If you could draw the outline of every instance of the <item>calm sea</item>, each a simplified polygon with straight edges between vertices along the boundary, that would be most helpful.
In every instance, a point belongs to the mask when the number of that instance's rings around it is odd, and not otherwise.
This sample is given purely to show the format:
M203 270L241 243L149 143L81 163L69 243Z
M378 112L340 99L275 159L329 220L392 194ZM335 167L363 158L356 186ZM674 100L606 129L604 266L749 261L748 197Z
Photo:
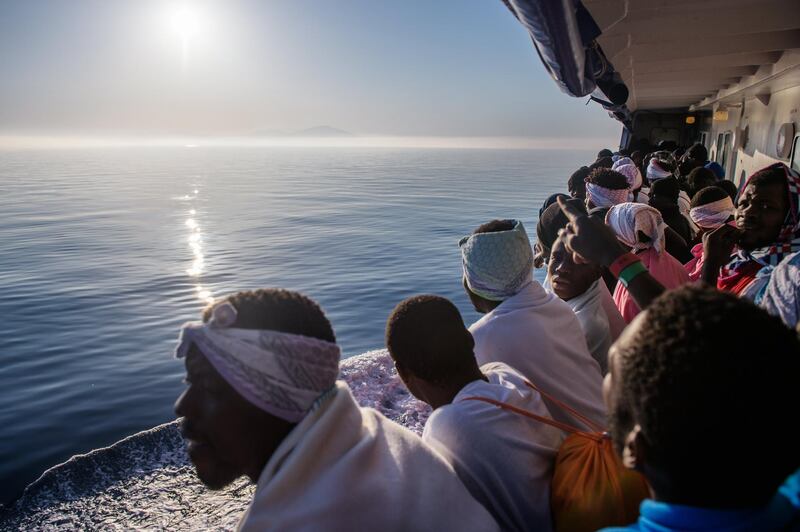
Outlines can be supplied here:
M597 146L587 151L256 148L167 148L0 152L0 502L8 502L49 466L174 418L172 406L182 389L183 366L171 356L180 323L196 318L206 301L237 290L276 286L302 291L321 303L332 322L346 357L382 346L385 320L396 302L416 293L436 293L454 299L469 323L477 318L461 289L458 238L492 218L521 218L533 240L539 206L549 194L562 190L571 171L593 159Z

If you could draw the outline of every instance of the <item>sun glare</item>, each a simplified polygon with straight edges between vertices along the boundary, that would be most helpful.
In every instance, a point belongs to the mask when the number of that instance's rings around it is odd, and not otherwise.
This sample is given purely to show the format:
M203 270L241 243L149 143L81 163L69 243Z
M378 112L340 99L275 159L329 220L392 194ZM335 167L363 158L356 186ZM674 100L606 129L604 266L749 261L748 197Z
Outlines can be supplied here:
M188 2L173 4L168 12L168 22L171 29L174 33L183 39L189 39L198 34L201 29L203 24L202 15L197 6Z
M196 47L207 32L208 18L198 2L189 0L167 4L162 16L166 30L173 38L177 38L181 53L182 68L187 69L193 47Z

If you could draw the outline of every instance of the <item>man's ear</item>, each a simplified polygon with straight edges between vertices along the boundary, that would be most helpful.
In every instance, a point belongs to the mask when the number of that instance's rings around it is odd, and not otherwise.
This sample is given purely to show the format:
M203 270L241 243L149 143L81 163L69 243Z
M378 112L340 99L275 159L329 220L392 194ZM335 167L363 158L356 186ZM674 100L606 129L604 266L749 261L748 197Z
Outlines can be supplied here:
M623 464L626 468L634 470L641 471L646 460L646 455L645 450L646 446L643 437L641 426L637 423L630 432L626 436L624 444L622 459Z
M400 363L394 360L394 365L397 372L402 381L407 382L410 375L409 371Z
M420 400L429 404L424 392L425 382L417 377L400 363L396 362L394 363L398 375L411 395Z
M533 246L534 256L534 267L538 269L543 267L545 264L545 258L546 260L545 254L540 243L538 242Z

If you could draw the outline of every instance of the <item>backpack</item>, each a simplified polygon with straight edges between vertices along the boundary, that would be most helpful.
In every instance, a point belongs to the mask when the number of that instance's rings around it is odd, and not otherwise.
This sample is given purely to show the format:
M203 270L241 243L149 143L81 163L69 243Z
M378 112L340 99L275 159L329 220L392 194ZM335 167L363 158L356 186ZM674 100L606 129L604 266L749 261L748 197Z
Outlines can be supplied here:
M604 429L567 405L540 390L529 382L525 381L527 386L538 392L542 397L560 407L591 428L592 433L497 400L481 397L469 397L465 399L482 401L562 430L568 434L560 446L556 458L551 487L551 512L555 532L572 532L595 531L605 527L627 525L637 521L640 503L650 496L649 486L641 474L624 467L616 453L609 435Z

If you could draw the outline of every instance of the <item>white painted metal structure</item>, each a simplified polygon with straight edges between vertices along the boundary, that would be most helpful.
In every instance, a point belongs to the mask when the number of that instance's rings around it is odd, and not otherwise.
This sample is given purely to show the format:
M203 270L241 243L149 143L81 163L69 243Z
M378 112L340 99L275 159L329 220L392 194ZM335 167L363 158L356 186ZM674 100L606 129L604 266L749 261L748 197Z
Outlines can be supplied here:
M741 177L772 162L780 161L800 167L800 148L797 133L800 128L800 0L582 0L603 33L597 41L631 92L626 106L633 114L636 131L636 116L672 116L682 121L693 115L699 126L697 132L713 157L726 168L728 178L738 183ZM788 134L789 150L780 150L780 136Z

